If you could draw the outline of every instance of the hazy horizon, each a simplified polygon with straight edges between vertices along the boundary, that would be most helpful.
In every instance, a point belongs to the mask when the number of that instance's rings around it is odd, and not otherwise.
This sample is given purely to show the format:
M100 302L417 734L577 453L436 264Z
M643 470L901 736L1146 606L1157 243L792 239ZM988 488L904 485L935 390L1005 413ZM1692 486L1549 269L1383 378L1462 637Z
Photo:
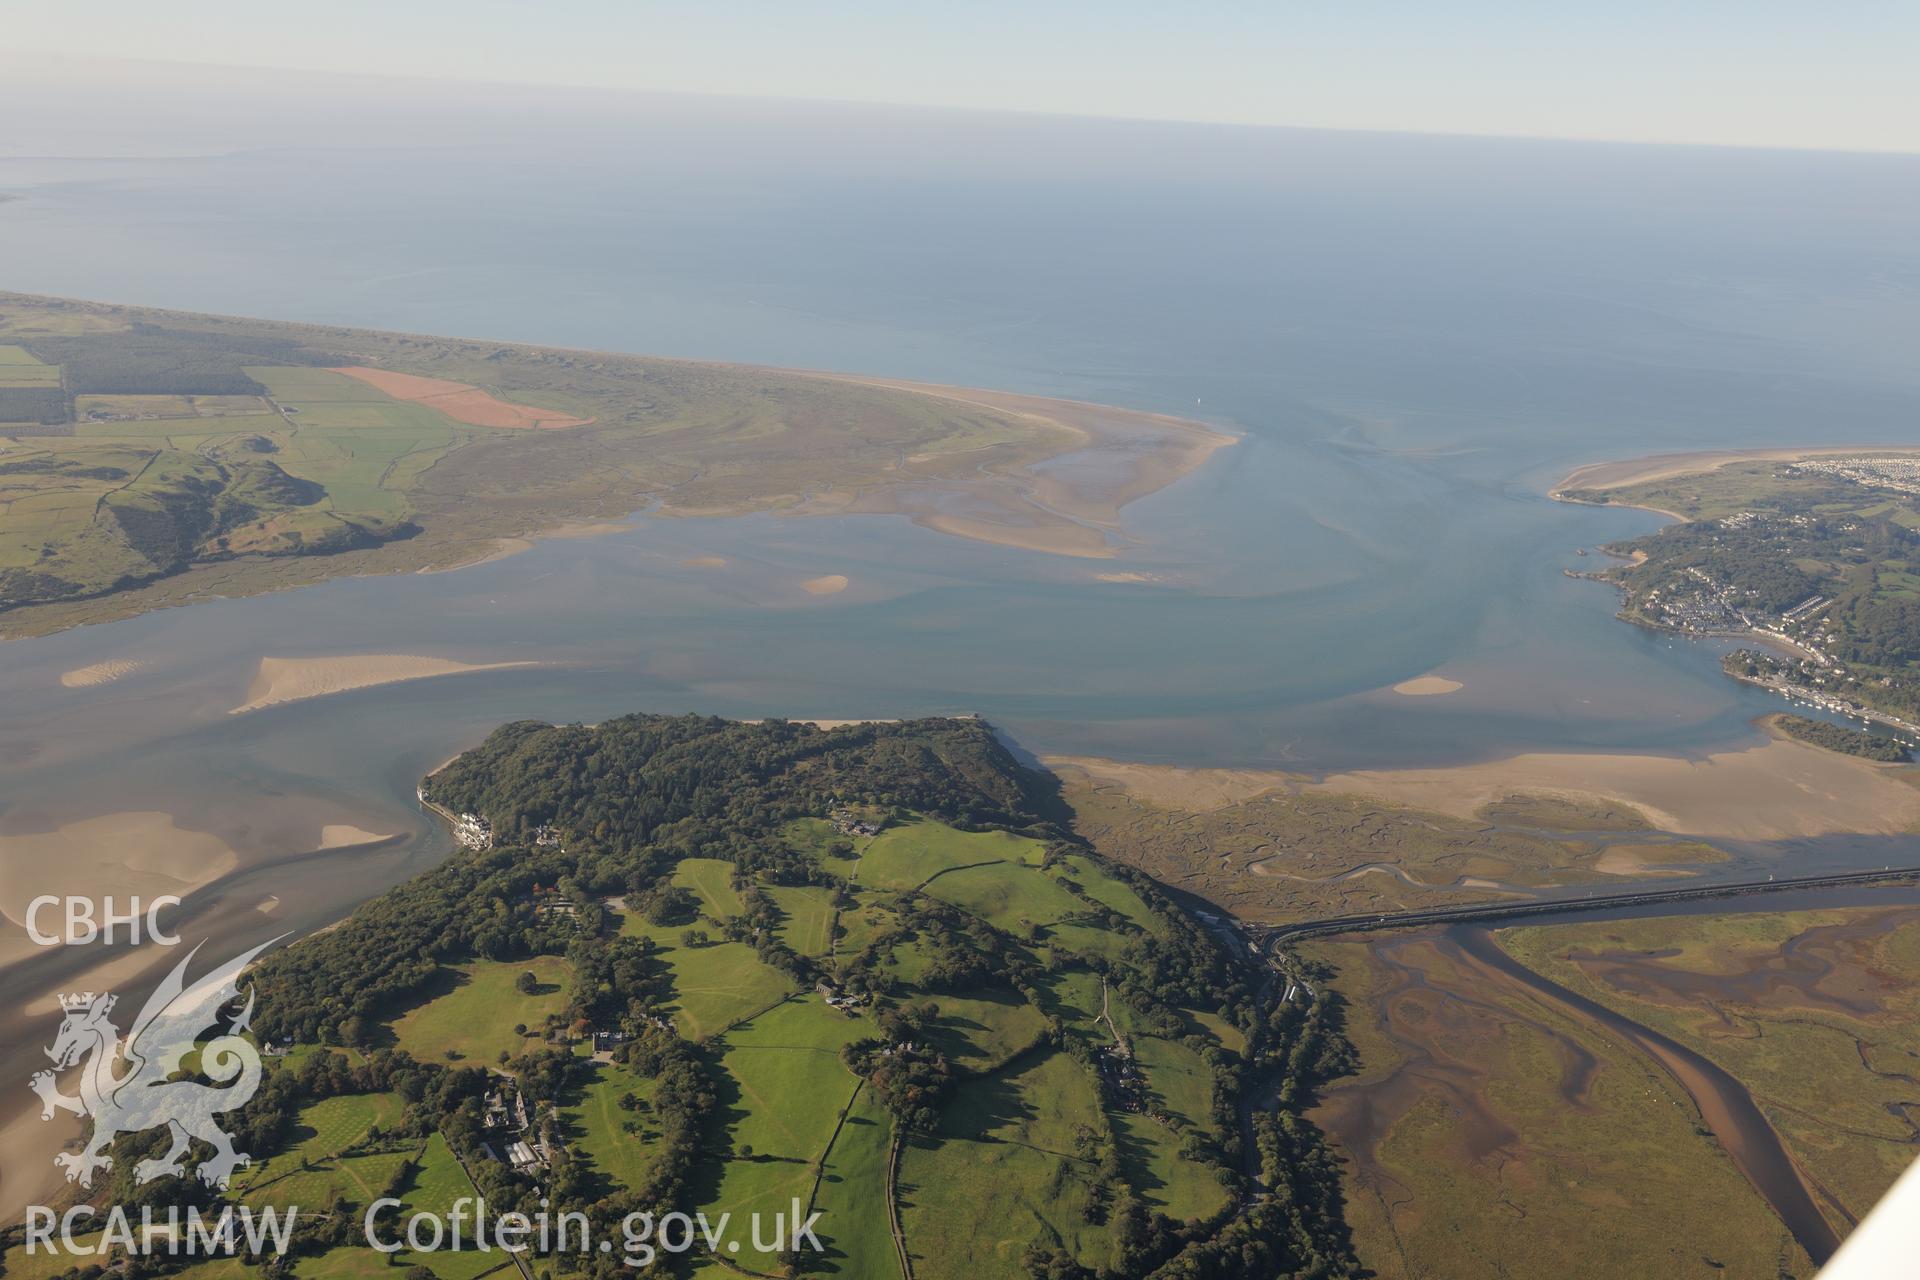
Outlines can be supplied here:
M1906 154L1920 153L1920 113L1912 112L1908 70L1920 48L1920 20L1896 6L1849 0L1847 20L1782 4L1618 5L1603 14L1556 12L1488 0L1440 13L1390 0L1362 9L1288 11L1216 6L1171 25L1151 6L1063 3L1041 9L990 4L961 16L845 1L802 9L690 6L667 0L640 8L577 0L554 21L531 21L519 11L428 2L398 10L346 0L320 25L215 0L187 22L111 0L79 19L57 8L15 14L0 62L12 91L174 92L202 76L272 97L306 76L349 76L411 85L417 98L476 90L706 98L1270 128ZM25 115L44 129L59 122L44 110ZM146 102L120 125L140 129ZM322 116L343 104L308 102Z

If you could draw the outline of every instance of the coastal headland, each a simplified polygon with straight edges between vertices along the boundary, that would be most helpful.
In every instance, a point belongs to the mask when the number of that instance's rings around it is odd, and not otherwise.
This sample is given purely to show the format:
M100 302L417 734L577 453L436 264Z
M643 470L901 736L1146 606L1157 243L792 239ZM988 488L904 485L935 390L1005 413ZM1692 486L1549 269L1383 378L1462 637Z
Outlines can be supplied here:
M1600 548L1616 562L1592 571L1568 572L1613 584L1623 593L1621 618L1657 630L1741 638L1754 646L1725 656L1726 673L1808 707L1874 726L1857 739L1827 734L1828 745L1878 756L1904 755L1920 737L1920 613L1912 608L1920 578L1911 571L1920 557L1920 448L1909 446L1825 446L1813 448L1682 454L1583 467L1567 477L1551 496L1567 502L1644 508L1670 516L1678 523Z

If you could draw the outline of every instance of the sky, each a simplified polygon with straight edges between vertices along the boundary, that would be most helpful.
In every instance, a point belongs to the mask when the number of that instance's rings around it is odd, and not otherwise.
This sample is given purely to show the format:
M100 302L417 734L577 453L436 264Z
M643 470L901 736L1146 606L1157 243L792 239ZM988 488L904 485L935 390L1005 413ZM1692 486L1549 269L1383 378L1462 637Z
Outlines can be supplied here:
M0 60L26 67L57 59L132 59L510 83L937 106L1236 124L1920 153L1920 4L1910 0L1451 0L1161 0L967 0L546 0L332 0L320 6L272 0L198 0L184 7L143 0L96 0L84 5L10 5Z

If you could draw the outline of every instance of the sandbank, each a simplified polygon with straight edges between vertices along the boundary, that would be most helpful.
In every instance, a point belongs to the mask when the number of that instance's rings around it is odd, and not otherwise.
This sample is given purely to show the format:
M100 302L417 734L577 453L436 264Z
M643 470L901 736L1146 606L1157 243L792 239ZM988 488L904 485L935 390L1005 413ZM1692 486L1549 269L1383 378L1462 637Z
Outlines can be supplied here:
M1494 762L1432 769L1354 771L1330 776L1303 789L1365 795L1462 818L1473 818L1479 809L1515 793L1543 794L1585 803L1616 802L1640 810L1654 827L1678 834L1771 840L1842 834L1902 835L1920 827L1920 792L1886 768L1798 743L1776 739L1752 748L1716 753L1700 759L1645 754L1529 753Z
M1461 682L1436 675L1429 674L1406 680L1391 686L1392 692L1405 696L1418 697L1442 696L1456 692L1464 687Z
M391 834L374 833L350 824L326 824L322 828L317 849L328 850L375 843L394 838Z
M27 905L40 895L87 898L110 894L122 903L132 895L147 899L168 894L182 896L234 869L238 861L236 851L218 835L180 828L170 814L154 811L129 811L102 815L70 823L45 831L0 834L0 911L11 924L24 930ZM39 923L43 929L56 927L44 917Z
M829 574L805 580L800 583L801 588L809 594L818 596L837 594L845 590L849 584L849 579L843 574Z
M244 702L230 709L229 714L241 714L276 705L358 689L408 681L540 665L532 661L473 664L431 656L374 654L297 658L261 658Z
M60 677L60 683L66 688L79 688L92 687L112 682L138 671L148 664L143 660L131 659L115 659L92 664L64 672Z
M1900 835L1920 830L1920 789L1902 779L1902 769L1825 751L1804 743L1776 738L1762 745L1693 759L1652 754L1530 753L1483 763L1423 769L1349 771L1320 779L1274 771L1184 768L1077 757L1045 757L1042 762L1057 772L1077 772L1093 782L1120 786L1140 802L1178 811L1206 812L1271 794L1329 793L1367 796L1388 803L1478 822L1482 808L1518 794L1553 797L1584 805L1623 805L1639 811L1653 828L1677 834L1735 839L1778 840L1841 834Z
M1003 523L982 519L949 515L916 516L914 523L933 531L974 541L1055 555L1085 558L1109 558L1117 553L1102 531L1068 521L1026 524Z
M679 563L682 567L695 568L710 568L715 569L727 567L728 562L725 557L714 555L701 555L682 559Z

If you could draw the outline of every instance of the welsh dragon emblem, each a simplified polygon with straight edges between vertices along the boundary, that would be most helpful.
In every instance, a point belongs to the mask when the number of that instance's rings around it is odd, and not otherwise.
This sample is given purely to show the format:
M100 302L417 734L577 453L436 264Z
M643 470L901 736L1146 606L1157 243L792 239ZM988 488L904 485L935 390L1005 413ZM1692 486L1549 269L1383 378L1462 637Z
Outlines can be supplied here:
M233 1173L251 1163L213 1119L243 1106L256 1093L263 1073L259 1051L240 1034L248 1028L255 1001L250 987L244 1007L221 1027L222 1009L239 998L238 976L276 938L249 951L187 986L184 975L199 947L182 959L148 999L124 1040L110 1017L117 1000L110 993L61 995L63 1020L53 1045L46 1051L55 1069L36 1072L29 1085L41 1098L43 1121L63 1110L92 1119L92 1131L82 1151L54 1156L69 1181L91 1188L95 1172L113 1167L106 1150L117 1136L167 1126L173 1144L162 1158L143 1160L135 1167L136 1183L179 1174L193 1138L211 1146L215 1156L199 1165L198 1176L214 1187L226 1188ZM77 1097L60 1092L55 1075L83 1062ZM197 1048L198 1072L219 1086L174 1077Z

